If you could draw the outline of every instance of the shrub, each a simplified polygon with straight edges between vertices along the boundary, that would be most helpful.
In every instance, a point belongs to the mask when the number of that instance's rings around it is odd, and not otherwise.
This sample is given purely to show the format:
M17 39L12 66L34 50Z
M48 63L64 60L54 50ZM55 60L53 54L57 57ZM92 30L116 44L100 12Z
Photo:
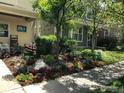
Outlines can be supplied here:
M66 40L64 44L70 48L71 49L75 48L77 45L76 41L74 40Z
M48 35L50 36L45 36L37 37L35 41L36 43L36 48L37 46L36 53L37 57L40 57L40 55L45 55L53 53L52 52L52 46L55 42L57 40L55 36L53 35Z
M103 50L97 51L99 50L95 50L95 53L92 53L91 50L87 49L86 49L82 51L82 57L88 59L92 59L93 55L95 58L95 59L101 61L102 59L102 54L103 53L99 52Z
M60 53L70 52L74 49L76 45L76 41L74 40L62 39L60 41L59 47L60 45Z
M92 56L91 50L87 49L86 49L82 51L82 56L85 58L91 58Z
M44 57L43 55L44 62L49 65L50 65L54 62L56 61L54 56L52 55L45 55Z
M112 49L116 48L118 41L117 37L113 36L109 36L109 37L98 39L97 44L97 46L103 47L107 47L105 48L109 50L114 50Z
M77 57L81 57L79 56L83 53L82 52L78 50L74 50L72 51L71 51L70 55Z

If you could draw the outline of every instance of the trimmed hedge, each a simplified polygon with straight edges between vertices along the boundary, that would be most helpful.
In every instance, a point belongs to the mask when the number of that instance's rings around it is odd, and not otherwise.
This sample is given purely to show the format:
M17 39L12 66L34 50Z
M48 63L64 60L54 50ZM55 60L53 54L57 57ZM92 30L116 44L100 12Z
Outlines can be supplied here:
M36 53L37 57L40 57L40 55L45 55L52 54L52 47L54 43L55 43L57 39L56 36L52 35L47 35L49 36L43 36L37 37L35 41L36 43L36 48L37 46Z

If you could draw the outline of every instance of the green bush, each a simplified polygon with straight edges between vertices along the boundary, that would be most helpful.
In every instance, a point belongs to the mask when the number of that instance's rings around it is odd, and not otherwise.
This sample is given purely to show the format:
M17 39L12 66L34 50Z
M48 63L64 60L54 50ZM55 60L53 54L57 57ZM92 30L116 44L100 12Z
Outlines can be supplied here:
M55 43L57 39L56 40L56 36L52 35L48 35L50 36L45 36L37 37L35 41L36 43L36 48L37 46L36 53L37 57L40 57L40 55L45 55L53 53L52 52L52 47L54 43Z
M50 65L54 62L56 61L54 56L52 55L45 55L44 57L43 55L44 62L49 65Z
M70 55L77 57L80 57L82 53L82 52L78 50L75 50L71 51Z
M102 59L102 55L99 51L95 51L95 53L91 53L93 52L89 49L84 49L86 50L83 50L81 54L83 55L81 56L87 59L92 59L93 55L95 58L95 59L101 61Z
M60 53L64 53L67 52L65 53L73 51L77 45L76 46L76 41L75 40L61 39L59 43L60 49L59 53L60 51Z
M76 47L77 44L75 40L66 40L64 44L68 46L70 47L68 48L72 48Z
M91 50L87 49L86 49L82 51L82 56L85 58L91 58L92 56Z

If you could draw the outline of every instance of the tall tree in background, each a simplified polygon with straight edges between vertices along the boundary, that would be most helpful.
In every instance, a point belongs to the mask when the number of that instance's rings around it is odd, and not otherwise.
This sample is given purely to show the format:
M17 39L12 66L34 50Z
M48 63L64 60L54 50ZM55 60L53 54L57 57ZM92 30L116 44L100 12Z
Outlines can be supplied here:
M109 22L110 20L111 24L118 24L122 29L122 33L124 37L124 0L106 0L107 5L109 13L109 17L110 16L108 20Z

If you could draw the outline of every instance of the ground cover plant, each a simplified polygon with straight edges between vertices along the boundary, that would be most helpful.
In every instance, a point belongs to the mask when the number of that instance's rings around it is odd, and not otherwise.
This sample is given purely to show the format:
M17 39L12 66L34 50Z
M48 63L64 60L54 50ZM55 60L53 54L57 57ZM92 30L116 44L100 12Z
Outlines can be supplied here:
M14 56L7 58L5 58L3 59L7 66L9 67L13 74L20 83L20 84L24 86L27 85L34 83L42 82L44 80L48 80L55 79L62 76L67 75L74 73L77 73L81 71L91 69L97 67L101 67L108 64L118 62L124 60L123 55L124 57L124 53L122 52L113 51L109 51L95 50L95 54L92 54L91 50L89 49L82 49L74 50L76 49L69 51L68 51L61 53L58 55L50 54L44 55L40 55L40 57L39 58L35 57L37 55L29 51L24 51L22 55L18 56ZM96 56L95 57L95 60L92 59L92 55Z

